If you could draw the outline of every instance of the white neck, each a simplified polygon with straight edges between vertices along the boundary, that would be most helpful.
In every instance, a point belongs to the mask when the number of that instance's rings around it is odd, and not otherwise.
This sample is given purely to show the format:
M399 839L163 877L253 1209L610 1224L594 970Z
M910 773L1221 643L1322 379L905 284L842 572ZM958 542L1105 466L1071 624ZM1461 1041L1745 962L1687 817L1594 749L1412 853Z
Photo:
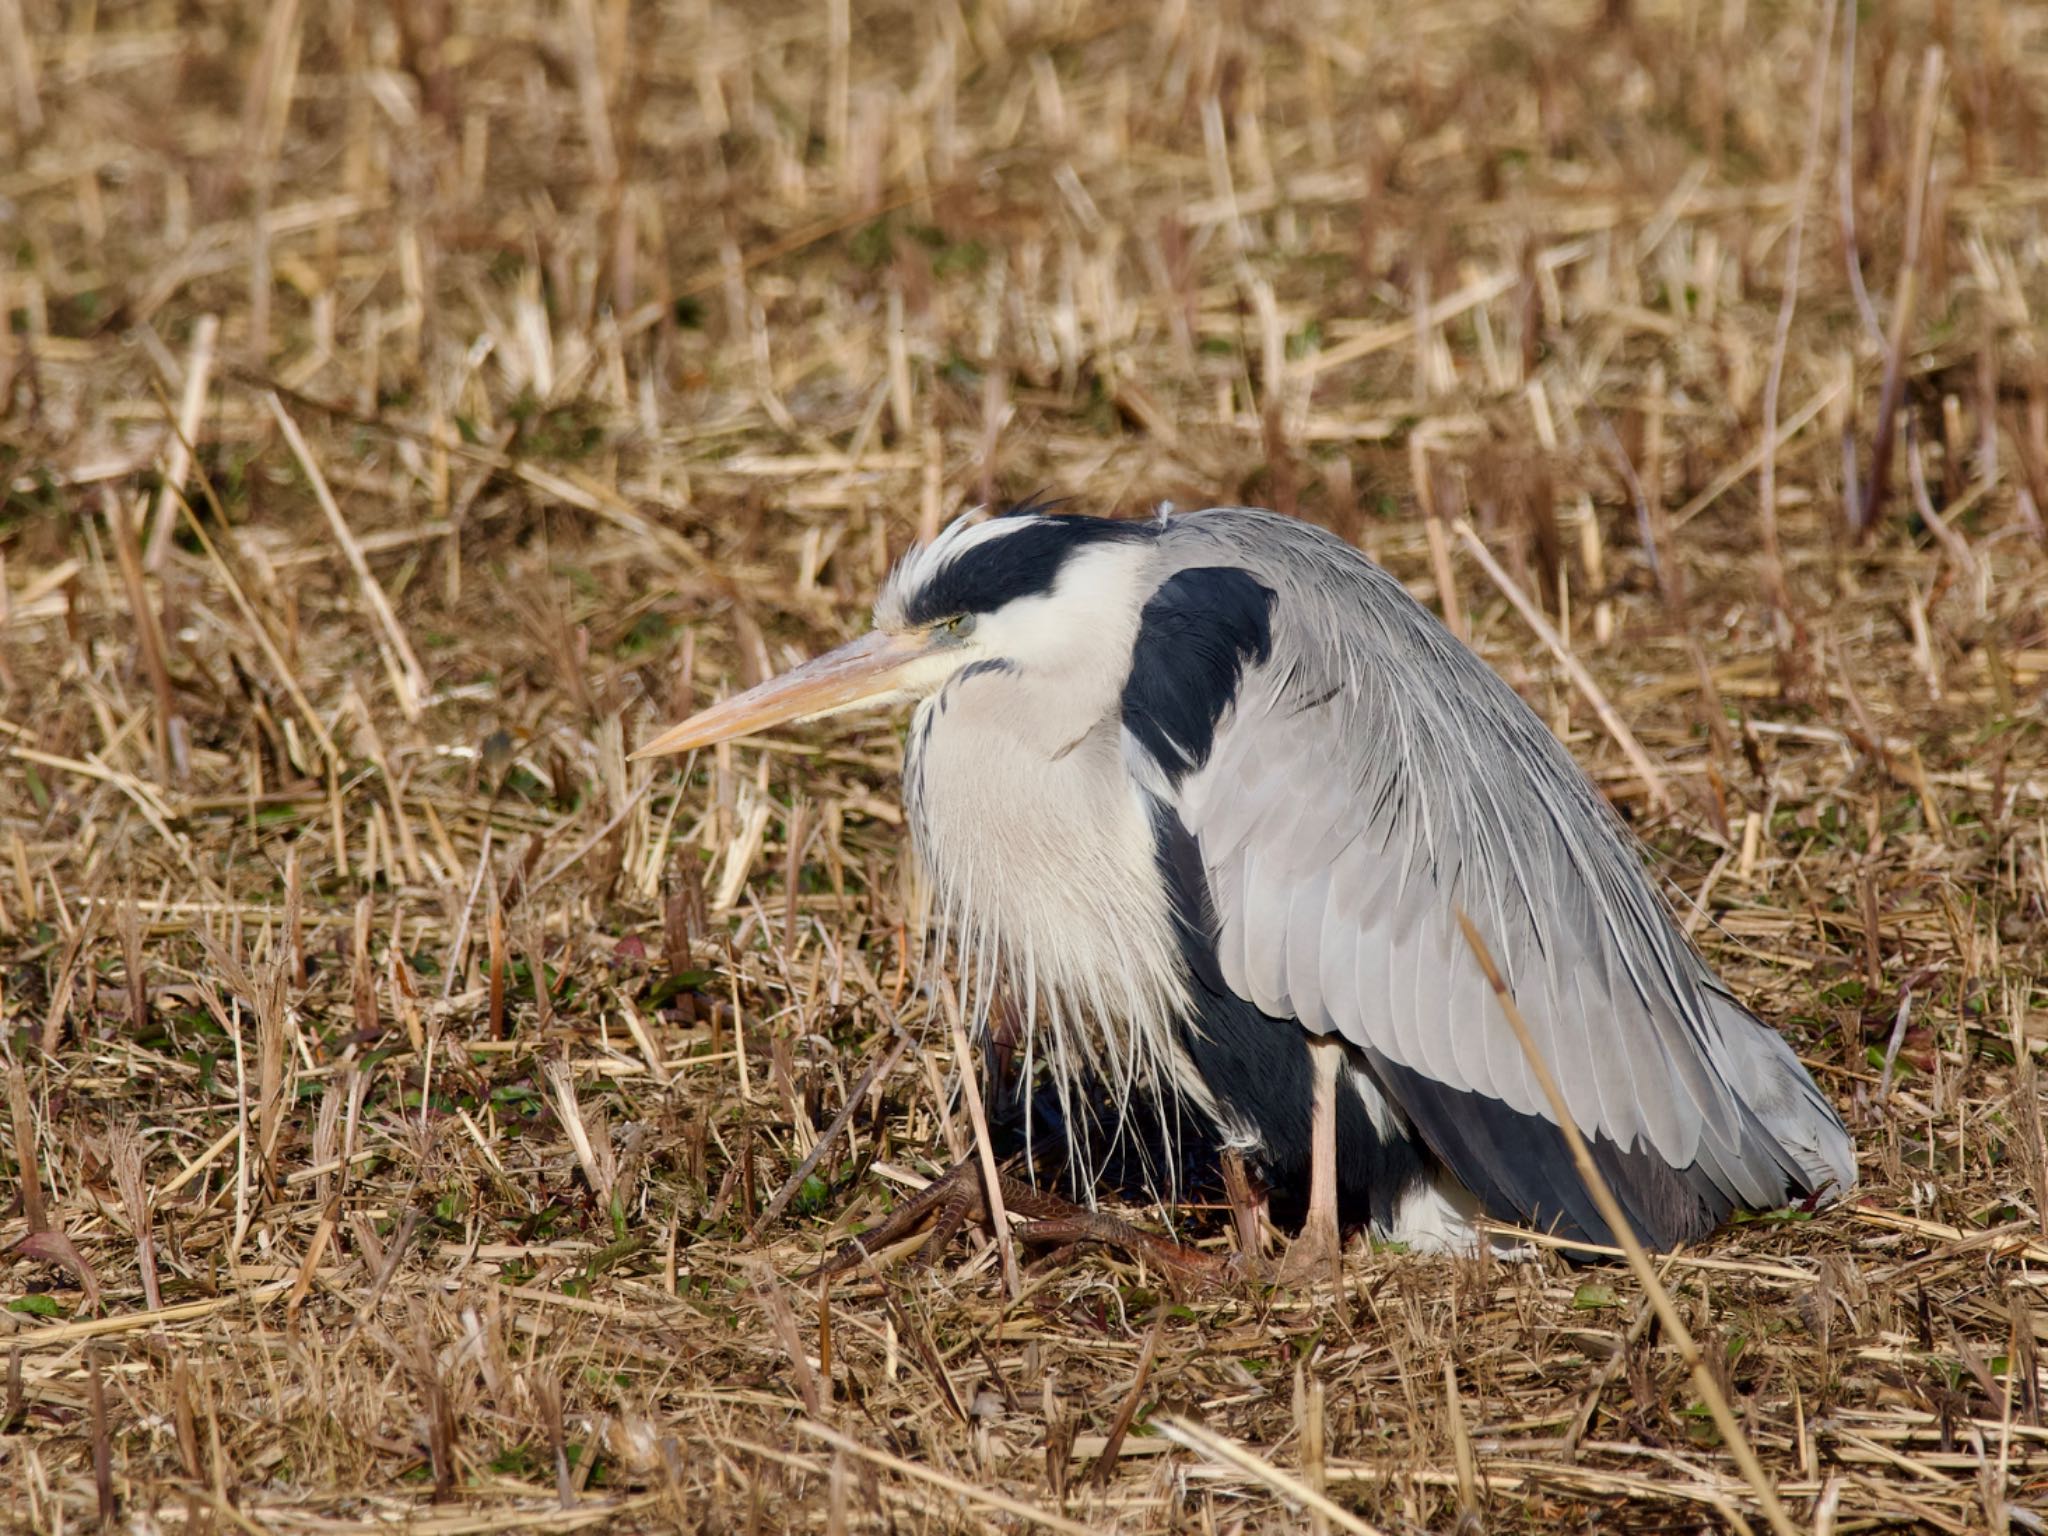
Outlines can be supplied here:
M1110 546L1076 555L1051 596L1014 602L976 631L974 648L986 665L965 667L916 710L906 765L905 797L917 850L933 882L938 919L956 942L964 988L985 1010L998 975L1025 1021L1032 1049L1046 1051L1056 1074L1071 1081L1086 1067L1115 1087L1157 1086L1169 1069L1171 1033L1187 1007L1185 974L1164 891L1155 874L1154 834L1143 798L1124 769L1120 704L1140 614L1144 550Z

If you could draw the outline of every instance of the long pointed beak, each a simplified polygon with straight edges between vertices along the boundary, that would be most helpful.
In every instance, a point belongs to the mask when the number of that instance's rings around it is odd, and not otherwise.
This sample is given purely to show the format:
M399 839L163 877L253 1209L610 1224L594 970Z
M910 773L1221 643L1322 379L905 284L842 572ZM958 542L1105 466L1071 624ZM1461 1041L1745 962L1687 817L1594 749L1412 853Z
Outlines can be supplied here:
M930 653L930 641L923 634L900 635L874 631L705 710L663 732L631 755L635 759L684 752L771 728L787 722L826 715L865 704L885 702L900 691L906 669Z

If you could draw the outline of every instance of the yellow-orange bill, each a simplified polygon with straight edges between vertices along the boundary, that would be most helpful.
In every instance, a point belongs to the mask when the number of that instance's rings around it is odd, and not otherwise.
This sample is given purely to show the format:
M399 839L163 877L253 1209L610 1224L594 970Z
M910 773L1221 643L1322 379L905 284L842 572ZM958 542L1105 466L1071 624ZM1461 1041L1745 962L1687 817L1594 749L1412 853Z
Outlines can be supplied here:
M828 714L867 702L885 700L898 691L903 671L928 653L929 643L923 634L897 635L875 631L698 713L665 731L631 755L636 759L683 752L768 729L786 722Z

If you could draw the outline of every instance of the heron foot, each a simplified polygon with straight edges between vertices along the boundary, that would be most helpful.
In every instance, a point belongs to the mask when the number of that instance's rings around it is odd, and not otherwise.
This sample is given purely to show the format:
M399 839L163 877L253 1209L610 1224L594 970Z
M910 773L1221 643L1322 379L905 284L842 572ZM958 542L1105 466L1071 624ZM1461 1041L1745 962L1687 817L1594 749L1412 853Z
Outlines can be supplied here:
M1119 1218L1081 1206L1003 1173L997 1174L1005 1211L1023 1219L1013 1230L1015 1241L1030 1246L1055 1248L1044 1263L1058 1263L1082 1245L1094 1243L1149 1262L1179 1280L1224 1288L1239 1283L1243 1268L1234 1258L1213 1254L1149 1233ZM929 1222L930 1229L917 1257L923 1263L949 1243L969 1221L987 1224L990 1218L980 1162L971 1157L959 1163L872 1228L842 1246L809 1277L833 1276L860 1267L869 1256L906 1240Z
M919 1251L920 1258L940 1250L969 1220L985 1216L986 1206L979 1163L971 1157L959 1163L897 1207L881 1222L842 1244L836 1253L811 1272L810 1279L835 1275L859 1268L867 1259L911 1237L929 1222L930 1229Z
M1343 1277L1343 1246L1341 1234L1334 1221L1318 1221L1312 1212L1310 1217L1271 1272L1272 1284L1281 1288L1308 1287L1325 1280L1341 1289Z

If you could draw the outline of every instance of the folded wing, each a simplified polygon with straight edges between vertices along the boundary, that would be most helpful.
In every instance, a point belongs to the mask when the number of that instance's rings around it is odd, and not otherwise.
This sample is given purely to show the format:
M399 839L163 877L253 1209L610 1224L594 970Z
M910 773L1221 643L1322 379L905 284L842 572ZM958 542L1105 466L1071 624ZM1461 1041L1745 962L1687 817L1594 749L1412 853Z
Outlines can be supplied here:
M1733 1000L1698 959L1647 880L1635 848L1565 751L1515 694L1376 567L1327 534L1273 514L1228 510L1177 518L1165 544L1174 573L1147 608L1124 719L1134 770L1198 845L1204 891L1183 894L1183 910L1204 912L1216 971L1231 990L1276 1020L1351 1040L1439 1158L1496 1214L1600 1242L1611 1236L1584 1192L1523 1052L1463 937L1456 914L1468 913L1494 955L1583 1132L1640 1234L1664 1246L1702 1233L1736 1207L1766 1208L1854 1180L1853 1148L1838 1119L1781 1039ZM1172 646L1153 662L1197 657L1200 666L1143 665L1147 644ZM1218 690L1225 656L1234 662L1234 689Z

